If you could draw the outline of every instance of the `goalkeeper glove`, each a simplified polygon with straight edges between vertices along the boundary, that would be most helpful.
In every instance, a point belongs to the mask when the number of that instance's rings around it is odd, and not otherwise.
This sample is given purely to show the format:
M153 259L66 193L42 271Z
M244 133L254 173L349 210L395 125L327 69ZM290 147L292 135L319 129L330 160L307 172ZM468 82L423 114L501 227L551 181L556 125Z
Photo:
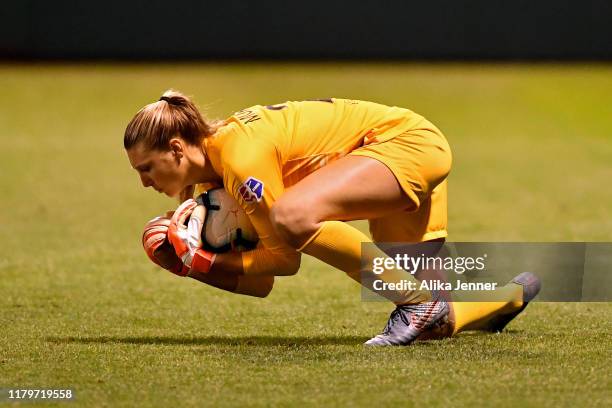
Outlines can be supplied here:
M208 273L215 259L215 254L201 249L202 243L201 236L205 214L205 207L197 204L192 198L182 203L177 209L172 217L168 230L168 239L174 248L176 255L181 259L187 274L192 270L203 273ZM185 227L185 221L190 215L189 222Z
M145 251L150 260L161 267L181 276L185 276L187 272L184 267L181 259L176 256L173 248L167 240L167 232L171 221L169 217L169 213L164 217L156 217L151 220L145 225L142 237L142 243Z

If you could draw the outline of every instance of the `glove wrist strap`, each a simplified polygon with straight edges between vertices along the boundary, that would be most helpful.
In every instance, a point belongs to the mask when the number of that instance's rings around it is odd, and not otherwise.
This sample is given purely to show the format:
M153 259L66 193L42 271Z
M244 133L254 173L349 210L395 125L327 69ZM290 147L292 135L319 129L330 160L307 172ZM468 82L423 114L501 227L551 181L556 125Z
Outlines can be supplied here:
M202 273L208 273L211 268L216 256L214 253L200 249L194 253L191 266L191 270Z

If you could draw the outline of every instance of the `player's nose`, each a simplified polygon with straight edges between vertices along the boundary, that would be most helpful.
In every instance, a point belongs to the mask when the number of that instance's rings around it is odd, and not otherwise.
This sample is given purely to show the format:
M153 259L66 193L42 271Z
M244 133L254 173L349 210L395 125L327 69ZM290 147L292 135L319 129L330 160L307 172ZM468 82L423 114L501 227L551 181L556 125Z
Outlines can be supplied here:
M142 184L145 188L149 187L153 185L151 178L143 174L140 174L140 177Z

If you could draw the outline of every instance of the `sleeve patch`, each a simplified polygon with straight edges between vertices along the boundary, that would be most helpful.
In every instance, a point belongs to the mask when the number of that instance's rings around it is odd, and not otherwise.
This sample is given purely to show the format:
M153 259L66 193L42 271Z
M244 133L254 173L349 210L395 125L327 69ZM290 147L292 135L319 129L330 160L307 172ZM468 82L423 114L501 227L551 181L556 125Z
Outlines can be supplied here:
M239 188L239 193L242 197L246 203L255 202L260 202L263 197L264 191L264 183L261 181L253 177L249 177Z

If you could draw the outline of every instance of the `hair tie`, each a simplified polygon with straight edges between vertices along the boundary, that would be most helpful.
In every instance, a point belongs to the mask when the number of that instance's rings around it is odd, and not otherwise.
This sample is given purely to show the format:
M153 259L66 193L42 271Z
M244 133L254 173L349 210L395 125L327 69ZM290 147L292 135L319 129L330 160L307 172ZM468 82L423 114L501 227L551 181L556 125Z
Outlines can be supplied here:
M169 104L171 104L171 101L169 97L165 96L161 96L159 100L160 101L165 101Z

